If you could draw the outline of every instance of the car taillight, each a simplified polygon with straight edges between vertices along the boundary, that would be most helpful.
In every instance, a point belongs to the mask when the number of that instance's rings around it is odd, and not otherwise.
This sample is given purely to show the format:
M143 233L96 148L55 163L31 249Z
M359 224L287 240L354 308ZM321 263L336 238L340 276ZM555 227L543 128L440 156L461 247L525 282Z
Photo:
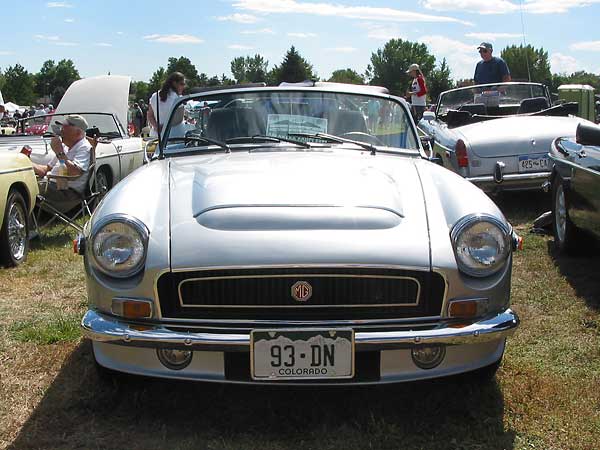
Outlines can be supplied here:
M466 146L463 140L459 139L456 144L455 147L455 153L457 158L458 166L461 167L468 167L468 158Z

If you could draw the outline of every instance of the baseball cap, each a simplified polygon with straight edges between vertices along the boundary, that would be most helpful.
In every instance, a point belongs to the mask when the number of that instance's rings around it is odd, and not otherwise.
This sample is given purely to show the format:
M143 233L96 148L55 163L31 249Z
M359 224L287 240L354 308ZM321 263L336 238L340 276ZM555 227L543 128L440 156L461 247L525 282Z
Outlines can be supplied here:
M476 48L479 49L485 49L491 51L493 50L492 44L488 42L483 42Z
M408 73L414 70L420 70L420 68L418 64L411 64L406 72L407 73Z
M78 115L67 115L62 122L58 121L55 121L56 124L61 126L68 125L74 126L80 129L85 132L89 127L87 122L82 116Z

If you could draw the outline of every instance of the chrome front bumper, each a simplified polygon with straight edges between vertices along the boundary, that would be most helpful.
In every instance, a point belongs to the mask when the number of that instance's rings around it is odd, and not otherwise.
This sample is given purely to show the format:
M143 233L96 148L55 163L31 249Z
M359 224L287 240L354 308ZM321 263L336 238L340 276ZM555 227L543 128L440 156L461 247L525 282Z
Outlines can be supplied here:
M162 325L146 326L142 329L111 316L104 315L90 309L83 318L81 324L85 336L93 341L137 347L183 347L195 350L224 351L250 351L250 337L249 333L237 334L175 331ZM455 324L442 322L433 329L423 330L373 331L355 331L355 346L357 350L373 350L403 348L417 344L437 344L450 345L475 344L503 339L513 334L519 323L518 316L512 310L508 309L502 313L459 327Z

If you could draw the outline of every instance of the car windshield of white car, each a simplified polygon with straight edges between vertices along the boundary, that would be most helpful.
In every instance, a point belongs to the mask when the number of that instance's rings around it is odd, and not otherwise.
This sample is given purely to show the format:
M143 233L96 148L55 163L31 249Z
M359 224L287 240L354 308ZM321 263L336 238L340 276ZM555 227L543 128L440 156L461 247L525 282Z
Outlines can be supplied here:
M187 98L174 108L163 136L165 154L176 154L208 148L234 149L241 146L288 147L299 148L331 146L361 149L352 140L389 151L418 152L419 146L414 126L411 121L408 108L397 101L383 97L335 92L279 90L259 90L200 94ZM325 138L326 134L344 139Z
M23 120L23 129L26 134L31 134L40 135L47 133L60 134L60 126L55 122L64 123L66 115L75 114L82 116L86 121L88 125L88 130L97 129L98 136L109 139L122 137L123 132L120 128L115 118L112 114L104 113L86 113L75 112L67 114L55 114L36 116Z
M521 106L525 100L526 105L533 102L543 103L544 107L537 108L540 110L550 106L545 89L542 85L523 83L512 83L506 84L474 86L448 91L440 97L437 113L438 116L443 116L450 110L458 110L467 111L472 114L499 116L531 112Z

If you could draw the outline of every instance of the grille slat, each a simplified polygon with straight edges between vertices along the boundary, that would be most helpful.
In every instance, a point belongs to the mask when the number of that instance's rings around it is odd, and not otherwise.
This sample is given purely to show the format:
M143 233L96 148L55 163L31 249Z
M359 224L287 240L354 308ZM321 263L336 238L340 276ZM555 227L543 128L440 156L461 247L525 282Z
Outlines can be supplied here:
M268 320L345 320L436 316L440 314L445 285L441 276L432 272L371 268L318 268L221 269L167 273L158 278L158 289L162 315L169 318ZM291 296L291 286L298 281L307 281L312 287L312 295L306 302L299 302Z

